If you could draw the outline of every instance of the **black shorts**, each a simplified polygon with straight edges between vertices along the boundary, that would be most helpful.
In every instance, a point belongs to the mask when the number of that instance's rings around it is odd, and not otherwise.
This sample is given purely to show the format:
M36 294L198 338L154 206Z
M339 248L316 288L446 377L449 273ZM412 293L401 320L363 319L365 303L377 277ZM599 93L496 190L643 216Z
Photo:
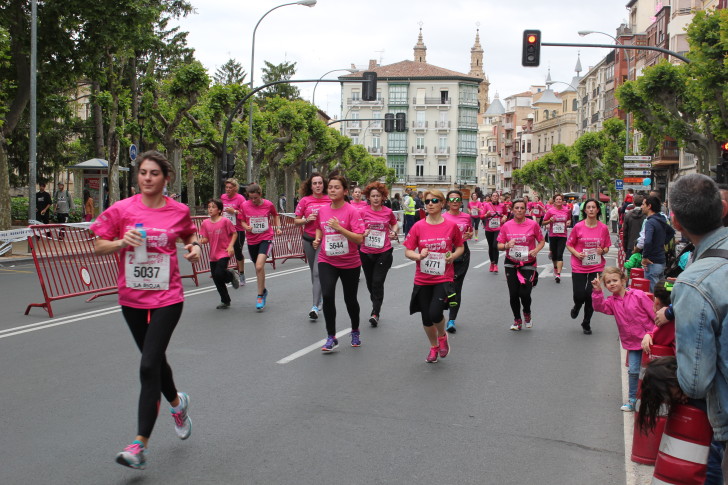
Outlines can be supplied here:
M255 263L257 259L260 254L265 254L266 258L270 256L270 252L272 248L272 240L265 240L255 245L248 245L249 253L251 260Z
M243 250L243 245L245 241L245 231L236 231L237 235L236 241L234 245L234 252L235 256L238 261L242 261L244 259Z

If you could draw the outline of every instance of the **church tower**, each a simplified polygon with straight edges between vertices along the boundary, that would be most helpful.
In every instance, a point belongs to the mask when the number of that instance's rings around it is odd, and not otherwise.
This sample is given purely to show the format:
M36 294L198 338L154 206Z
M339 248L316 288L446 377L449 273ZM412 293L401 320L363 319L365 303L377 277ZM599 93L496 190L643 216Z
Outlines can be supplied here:
M489 97L489 82L483 68L483 59L484 51L480 43L479 32L477 28L475 42L471 50L471 59L469 75L484 80L480 83L478 92L479 106L479 113L482 114L487 110Z
M418 36L418 41L414 48L414 61L419 62L426 63L426 51L427 49L423 42L422 32L422 28L420 26L419 38Z

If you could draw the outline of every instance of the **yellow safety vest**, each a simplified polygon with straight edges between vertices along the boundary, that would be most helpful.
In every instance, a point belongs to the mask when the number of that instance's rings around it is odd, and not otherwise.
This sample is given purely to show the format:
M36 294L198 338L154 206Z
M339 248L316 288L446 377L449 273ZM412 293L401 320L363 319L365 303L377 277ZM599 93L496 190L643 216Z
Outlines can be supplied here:
M409 201L404 211L405 215L415 215L415 203L414 198L410 196Z

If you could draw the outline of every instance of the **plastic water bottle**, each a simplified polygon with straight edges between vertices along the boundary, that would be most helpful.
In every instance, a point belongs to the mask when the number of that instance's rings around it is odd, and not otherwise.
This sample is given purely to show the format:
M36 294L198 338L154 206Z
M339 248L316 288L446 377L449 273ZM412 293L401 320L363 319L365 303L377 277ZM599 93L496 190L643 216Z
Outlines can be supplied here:
M142 244L134 248L134 257L135 263L145 263L148 261L147 250L147 235L142 223L135 224L135 229L140 233L143 240Z

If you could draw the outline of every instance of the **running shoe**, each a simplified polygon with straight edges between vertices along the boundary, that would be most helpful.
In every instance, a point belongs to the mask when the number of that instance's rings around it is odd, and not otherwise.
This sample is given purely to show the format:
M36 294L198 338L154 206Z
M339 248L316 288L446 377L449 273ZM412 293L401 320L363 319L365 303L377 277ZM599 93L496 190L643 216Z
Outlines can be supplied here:
M328 352L332 351L338 347L338 340L332 335L330 335L321 350L324 352Z
M513 324L511 325L510 330L515 331L520 331L522 328L522 320L520 319L515 319Z
M377 327L379 322L379 316L376 314L372 314L370 317L369 322L372 327Z
M239 273L239 278L240 286L246 286L246 278L244 272L243 273Z
M636 399L629 399L629 401L625 403L621 406L621 411L626 412L635 412L636 406L635 408L636 403Z
M426 360L427 363L437 363L438 361L439 347L435 346L430 349L428 356Z
M494 268L493 272L498 273L498 266L497 264L498 263L494 264Z
M583 333L586 335L591 335L592 333L592 331L590 327L590 323L588 323L582 322L581 327L582 325Z
M232 284L233 288L237 290L240 286L240 281L239 276L237 272L233 270L227 270L231 273L232 277Z
M180 402L177 408L179 410L175 412L175 408L171 408L170 411L175 423L175 430L178 438L184 440L190 437L191 433L191 421L187 413L189 406L189 397L187 393L182 392L178 392L178 395Z
M524 319L525 327L528 328L532 328L533 324L530 313L524 313Z
M256 301L256 309L258 310L262 310L265 306L268 293L268 289L264 289L264 293L262 295L258 295Z
M127 467L140 470L144 469L146 464L145 447L141 441L135 440L116 456L116 462Z
M359 331L352 331L351 334L351 346L354 347L359 347L361 346L360 333Z
M317 319L319 315L319 308L315 306L313 306L310 311L309 314L309 318L312 320L317 320Z
M450 333L456 333L456 331L455 320L449 320L447 323L446 327L446 331Z
M576 319L578 317L579 311L580 310L578 307L574 306L570 311L570 315L572 319Z
M226 309L230 308L230 303L227 303L223 302L217 306L216 305L216 309Z
M556 273L558 274L555 274L555 281L556 283L560 283L561 279L560 273Z
M439 357L443 358L447 357L450 351L449 341L447 333L446 333L440 337L438 337Z
M490 265L489 272L494 272L494 265L491 261Z

